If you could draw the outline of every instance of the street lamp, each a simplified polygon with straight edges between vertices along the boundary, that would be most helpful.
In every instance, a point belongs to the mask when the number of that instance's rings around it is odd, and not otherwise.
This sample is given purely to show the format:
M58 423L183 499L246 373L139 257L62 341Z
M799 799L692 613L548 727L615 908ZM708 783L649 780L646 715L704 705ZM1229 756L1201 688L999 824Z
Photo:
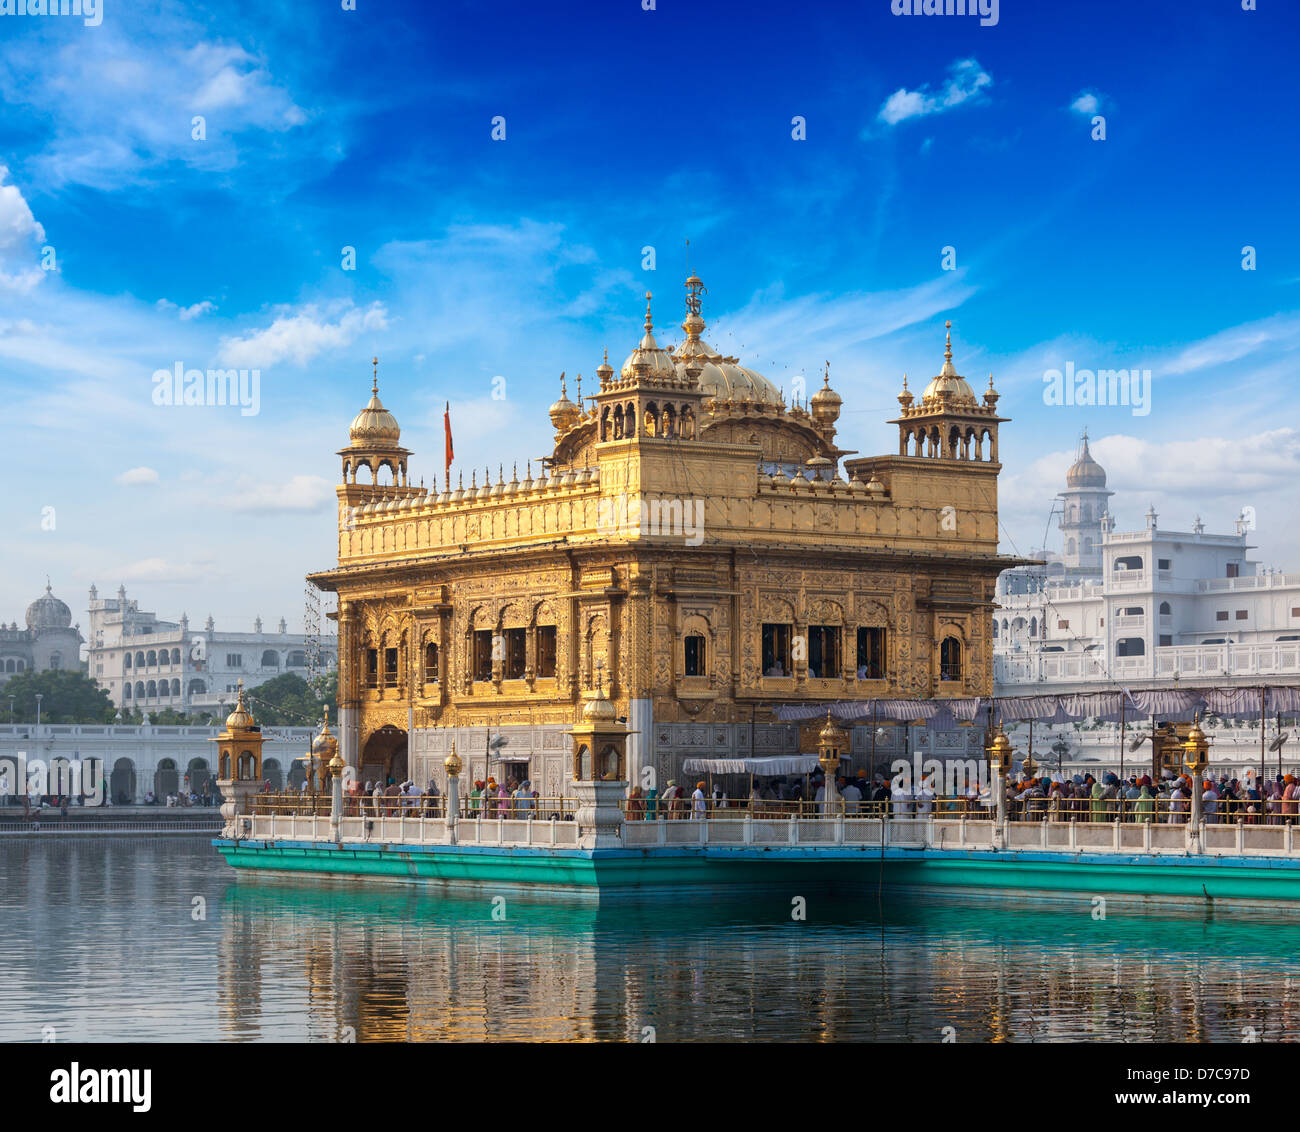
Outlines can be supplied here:
M1006 820L1007 802L1005 776L1011 765L1012 753L1011 744L1000 723L991 744L986 750L990 770L992 774L992 786L996 808L996 820L1000 827L1004 825Z
M1183 744L1184 764L1193 776L1191 795L1191 819L1194 835L1199 837L1201 828L1203 803L1203 790L1201 773L1208 764L1208 755L1209 743L1204 731L1200 728L1198 712Z
M44 695L38 692L35 696L37 712L36 713L36 725L38 732L40 727L41 709L41 703Z

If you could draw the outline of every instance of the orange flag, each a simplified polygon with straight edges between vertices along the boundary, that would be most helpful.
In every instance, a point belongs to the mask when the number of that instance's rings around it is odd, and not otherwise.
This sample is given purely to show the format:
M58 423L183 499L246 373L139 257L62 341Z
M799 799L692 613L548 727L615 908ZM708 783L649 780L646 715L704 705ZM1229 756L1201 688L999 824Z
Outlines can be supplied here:
M453 460L454 453L449 411L449 402L446 402L444 416L445 444L445 468L448 473Z

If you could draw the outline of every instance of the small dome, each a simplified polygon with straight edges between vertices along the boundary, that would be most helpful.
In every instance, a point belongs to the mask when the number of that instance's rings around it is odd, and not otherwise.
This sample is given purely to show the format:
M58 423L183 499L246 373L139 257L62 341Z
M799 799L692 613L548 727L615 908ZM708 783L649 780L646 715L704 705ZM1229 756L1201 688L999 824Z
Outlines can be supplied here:
M372 389L372 396L366 407L355 417L350 430L350 439L352 447L395 447L400 439L400 429L396 420L380 401L377 390L377 359L375 360L376 369Z
M323 722L321 730L312 744L312 753L317 756L323 761L330 761L338 752L338 741L329 728L328 719Z
M930 383L923 392L922 404L928 406L940 401L952 404L969 406L978 404L975 394L964 378L957 374L952 361L951 340L951 320L946 323L947 334L944 363L940 373Z
M1072 488L1105 488L1107 480L1106 471L1091 457L1085 433L1082 451L1079 457L1067 472L1067 485Z
M819 743L831 746L844 746L848 738L847 732L836 724L828 709L826 723L819 733Z
M580 407L567 398L567 388L564 374L562 372L562 389L560 398L550 406L548 413L554 427L559 431L566 431L576 424L581 414Z
M241 677L238 683L237 703L234 709L228 716L225 722L225 727L228 732L236 730L248 730L255 726L254 717L244 704L243 682Z
M824 385L810 399L811 412L813 417L819 424L826 425L832 424L837 420L841 410L842 402L840 395L829 386L828 372L824 377Z
M595 693L585 706L583 712L583 720L590 722L613 722L617 719L615 705L606 696L599 682Z
M50 584L47 582L45 594L28 606L25 617L28 630L53 630L70 628L72 623L72 614L70 608L62 601L52 595Z

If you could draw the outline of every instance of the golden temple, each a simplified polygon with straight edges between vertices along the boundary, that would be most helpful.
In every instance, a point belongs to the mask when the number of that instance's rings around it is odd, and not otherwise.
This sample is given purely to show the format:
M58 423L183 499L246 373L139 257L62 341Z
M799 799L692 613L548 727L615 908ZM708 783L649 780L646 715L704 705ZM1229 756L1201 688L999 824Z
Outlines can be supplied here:
M343 757L362 779L444 780L443 762L454 740L472 779L528 780L545 795L563 794L569 777L567 733L599 683L630 730L626 771L633 784L679 778L684 757L783 754L815 749L815 735L773 719L772 705L892 698L955 698L992 694L992 600L997 574L1020 560L998 555L998 395L991 384L980 399L953 366L950 329L942 367L918 400L902 385L897 454L856 459L836 442L842 400L826 379L806 403L790 402L762 375L706 344L700 279L691 274L678 347L657 343L648 294L643 334L618 371L602 360L596 393L570 401L565 379L549 414L555 431L552 456L524 474L427 490L411 484L397 420L380 402L377 379L340 455L337 567L310 577L338 597L340 739Z

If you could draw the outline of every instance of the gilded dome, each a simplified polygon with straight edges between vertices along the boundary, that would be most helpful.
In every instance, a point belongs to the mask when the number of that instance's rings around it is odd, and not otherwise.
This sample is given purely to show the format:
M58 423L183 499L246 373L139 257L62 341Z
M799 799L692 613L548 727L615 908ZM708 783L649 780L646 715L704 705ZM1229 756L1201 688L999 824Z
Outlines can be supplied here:
M817 422L824 425L833 424L838 418L842 404L842 399L838 393L829 386L829 377L828 371L824 377L824 385L810 399L810 404L812 415Z
M638 376L637 365L645 366L645 376L651 379L676 379L678 375L672 355L659 346L654 336L650 306L651 292L647 291L646 296L647 305L643 336L638 345L628 356L620 370L620 377L628 379Z
M580 407L567 398L567 388L564 375L562 372L562 389L560 398L550 406L548 413L554 427L559 431L565 431L573 426L581 415Z
M776 408L782 408L782 397L778 390L766 377L754 370L738 364L738 359L717 354L700 336L705 324L699 313L691 312L681 325L688 336L671 357L682 380L687 380L686 368L699 367L698 385L708 396L721 402L732 401L747 401L760 403Z
M583 712L583 720L590 722L613 722L616 718L615 704L606 697L602 686L598 683L595 693L585 706Z
M350 430L350 439L352 447L396 447L400 439L400 429L395 418L383 405L378 396L377 387L377 359L374 359L375 373L372 388L372 397L364 409L355 417Z
M255 726L254 717L244 704L243 682L241 677L238 683L237 702L235 708L228 716L225 722L227 732L238 730L246 730Z
M922 395L922 404L928 407L936 402L941 401L951 404L972 405L978 404L975 394L964 378L957 374L952 361L951 340L951 320L946 323L947 334L944 363L940 373L927 386Z
M1091 457L1086 434L1084 434L1082 452L1067 473L1067 485L1072 488L1105 488L1107 480L1105 470Z
M72 614L70 608L62 601L52 595L50 584L47 582L45 594L28 606L25 617L28 630L52 630L69 628L72 623Z
M327 717L323 722L321 730L313 742L311 750L323 762L327 762L338 753L338 740L330 730Z

